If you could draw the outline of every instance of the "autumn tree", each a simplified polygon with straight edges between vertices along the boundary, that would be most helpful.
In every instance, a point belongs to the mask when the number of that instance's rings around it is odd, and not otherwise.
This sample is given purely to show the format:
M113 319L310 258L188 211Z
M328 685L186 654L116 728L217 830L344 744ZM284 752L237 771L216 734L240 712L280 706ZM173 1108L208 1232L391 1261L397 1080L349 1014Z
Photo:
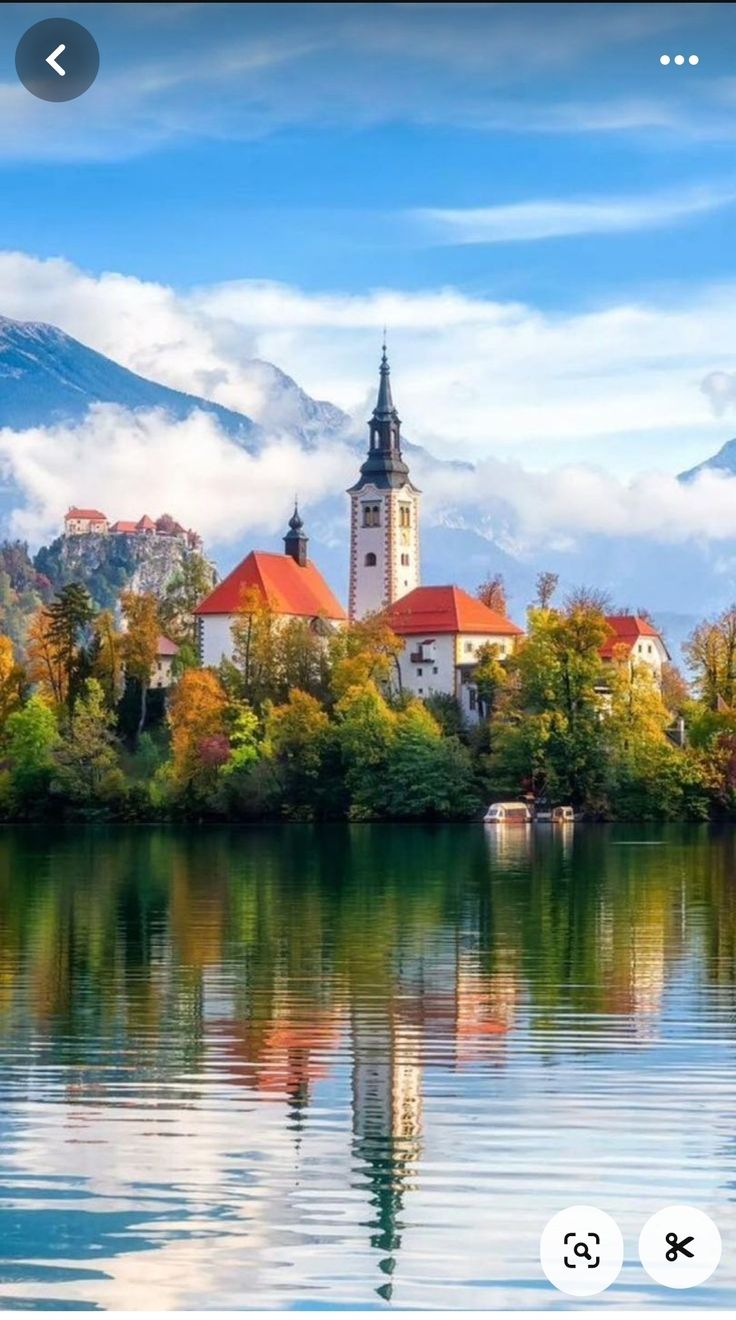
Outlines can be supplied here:
M214 784L213 766L202 759L201 750L207 739L227 737L227 695L217 675L211 669L199 670L191 669L184 672L176 686L169 706L168 719L171 732L173 778L176 785L186 795L200 800Z
M51 618L46 607L41 607L35 613L29 626L27 637L27 673L29 681L34 685L59 708L66 702L68 686L68 677L62 665L61 658L51 634Z
M556 592L559 582L559 576L555 573L548 571L542 571L538 573L536 580L536 604L539 609L548 609Z
M507 594L504 579L499 572L485 580L479 585L476 591L476 597L488 608L506 618L508 610Z
M231 629L233 644L232 662L240 677L242 694L257 711L261 710L264 704L273 694L274 677L278 670L279 630L279 621L258 587L247 587L242 593Z
M331 687L333 697L338 701L353 687L361 688L372 684L383 689L398 684L399 678L398 660L403 650L403 641L391 629L380 613L373 613L335 632L329 641L329 654L331 669Z
M687 664L694 676L693 682L696 693L709 709L717 710L719 706L733 707L736 694L736 603L722 613L717 619L703 622L696 627L682 647Z
M120 650L126 677L136 683L140 692L140 711L136 739L145 727L147 698L157 654L160 634L160 624L156 597L150 593L137 593L127 590L122 593L120 599L122 615L126 626L121 638Z
M285 813L292 817L311 816L320 796L319 785L324 751L330 728L328 716L317 699L309 693L294 688L289 694L287 701L269 710L266 722L266 742L273 756L282 769L284 806Z
M0 731L4 728L9 715L21 705L26 684L24 669L16 662L11 641L8 637L0 635Z

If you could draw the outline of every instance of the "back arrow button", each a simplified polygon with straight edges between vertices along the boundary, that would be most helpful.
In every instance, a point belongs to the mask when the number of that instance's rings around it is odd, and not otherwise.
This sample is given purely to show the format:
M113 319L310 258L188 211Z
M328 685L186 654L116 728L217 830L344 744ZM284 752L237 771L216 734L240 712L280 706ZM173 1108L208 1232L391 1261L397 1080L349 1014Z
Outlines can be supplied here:
M66 44L60 44L50 55L46 57L46 63L60 76L65 77L66 71L57 61L57 57L61 55L66 49Z

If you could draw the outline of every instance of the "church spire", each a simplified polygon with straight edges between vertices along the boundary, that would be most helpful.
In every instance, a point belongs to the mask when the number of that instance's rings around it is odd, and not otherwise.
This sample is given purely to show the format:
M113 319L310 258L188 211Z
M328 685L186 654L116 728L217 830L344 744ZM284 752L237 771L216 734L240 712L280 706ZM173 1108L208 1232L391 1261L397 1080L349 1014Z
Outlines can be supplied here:
M369 426L370 434L370 450L394 455L400 459L400 432L401 422L393 402L390 378L390 372L384 330L384 337L380 367L378 397Z
M284 542L285 552L288 556L292 557L301 568L307 565L307 552L308 538L304 531L304 523L299 513L297 496L295 496L294 512L289 521L289 530L283 538Z

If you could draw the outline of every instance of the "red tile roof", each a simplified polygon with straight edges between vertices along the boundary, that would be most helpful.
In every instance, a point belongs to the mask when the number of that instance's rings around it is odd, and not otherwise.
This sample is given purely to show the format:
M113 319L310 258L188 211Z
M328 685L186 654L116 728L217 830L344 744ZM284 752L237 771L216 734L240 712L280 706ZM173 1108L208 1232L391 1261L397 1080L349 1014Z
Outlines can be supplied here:
M111 532L124 533L134 533L137 529L136 523L132 521L119 520L112 525L110 529Z
M499 636L522 636L523 630L506 617L492 610L460 588L453 585L418 587L392 604L386 612L386 619L393 631L400 635L469 633Z
M198 615L230 615L236 613L244 592L250 588L257 588L275 613L313 618L322 616L335 621L345 621L345 612L316 567L310 562L301 568L290 555L267 552L251 552L200 604L194 612Z
M617 646L625 645L632 648L641 637L657 638L664 644L661 634L649 621L640 616L628 615L612 615L605 618L612 632L601 648L602 657L608 659L613 658L614 650Z
M155 524L151 518L147 515L144 515L138 522L135 527L139 530L155 530Z
M100 520L107 521L106 515L98 510L92 509L86 509L73 507L68 510L65 516L65 521L70 519L81 518L93 520Z
M178 654L179 648L176 644L165 636L161 635L158 640L157 653L158 657L173 657Z

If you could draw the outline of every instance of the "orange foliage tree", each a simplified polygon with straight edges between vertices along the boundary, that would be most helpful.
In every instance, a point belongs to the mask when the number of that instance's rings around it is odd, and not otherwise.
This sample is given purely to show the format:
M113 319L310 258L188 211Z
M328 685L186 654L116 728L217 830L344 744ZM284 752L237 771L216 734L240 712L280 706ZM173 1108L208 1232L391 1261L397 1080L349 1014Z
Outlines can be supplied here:
M209 756L209 749L226 739L227 695L215 671L190 669L184 672L174 692L168 714L172 745L172 770L175 783L182 791L203 794L212 783L214 771L222 759Z

